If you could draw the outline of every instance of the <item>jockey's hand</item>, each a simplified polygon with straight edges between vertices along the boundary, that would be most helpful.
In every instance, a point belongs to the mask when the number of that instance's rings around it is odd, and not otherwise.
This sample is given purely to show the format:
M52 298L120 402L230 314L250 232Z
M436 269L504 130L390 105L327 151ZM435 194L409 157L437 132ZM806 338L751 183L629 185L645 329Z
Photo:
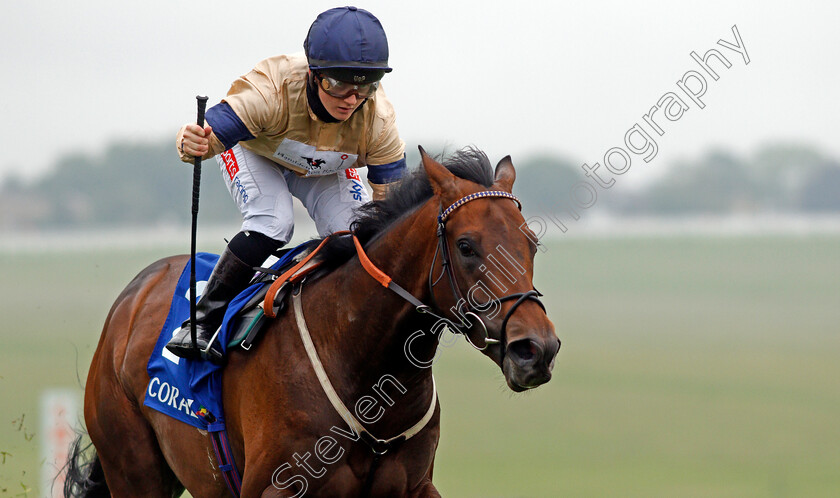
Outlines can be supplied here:
M193 123L185 125L180 147L182 154L193 156L203 156L209 152L209 138L212 133L212 128L208 125L203 128Z

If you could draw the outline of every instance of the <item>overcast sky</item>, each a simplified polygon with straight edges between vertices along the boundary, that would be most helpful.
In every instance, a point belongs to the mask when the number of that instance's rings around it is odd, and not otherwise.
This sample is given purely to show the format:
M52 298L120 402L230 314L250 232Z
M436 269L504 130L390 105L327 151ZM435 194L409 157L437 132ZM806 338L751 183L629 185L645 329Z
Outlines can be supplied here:
M635 181L650 177L677 157L694 157L711 147L725 147L746 155L767 142L805 142L839 157L840 8L836 2L606 2L602 1L548 2L449 1L412 2L372 1L356 4L378 15L389 37L393 71L383 83L398 113L398 126L406 142L428 144L447 143L453 148L473 144L487 151L492 161L511 153L514 161L540 151L563 153L576 161L599 162L609 148L623 145L624 135L667 92L680 92L676 82L688 71L700 69L689 54L716 48L733 64L727 69L712 61L721 78L708 81L703 110L688 99L689 109L678 121L664 123L657 156L648 165L636 160L625 177ZM172 140L180 125L195 118L195 94L208 94L211 104L223 97L232 81L266 56L300 51L309 26L319 12L341 4L318 1L189 2L150 0L140 2L39 0L34 2L5 1L0 19L0 90L1 177L12 171L29 178L42 173L62 154L71 151L98 153L112 140ZM720 39L735 43L732 26L736 24L750 60L748 66L740 54L716 44Z

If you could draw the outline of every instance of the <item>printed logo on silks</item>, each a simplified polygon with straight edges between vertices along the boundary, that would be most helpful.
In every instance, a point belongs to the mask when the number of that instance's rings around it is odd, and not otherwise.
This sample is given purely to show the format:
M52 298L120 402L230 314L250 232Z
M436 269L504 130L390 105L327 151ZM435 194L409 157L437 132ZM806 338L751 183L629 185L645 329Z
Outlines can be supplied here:
M235 176L239 172L239 168L235 156L231 150L228 150L221 153L222 158L227 172L229 176L232 182Z
M314 171L318 169L325 163L325 159L316 159L308 157L303 157L302 155L302 158L306 160L309 165L310 165L311 169L310 171Z
M229 150L222 152L220 155L223 161L226 171L230 178L231 183L231 187L237 191L242 200L243 204L248 202L249 197L247 192L239 177L237 175L239 171L238 163L234 154L230 148Z
M350 168L345 170L343 175L339 172L339 181L341 188L341 197L343 202L350 202L352 201L364 203L370 200L368 193L364 186L356 169L354 168Z
M347 178L347 179L351 179L354 180L361 181L358 172L355 168L350 168L344 171Z
M340 172L355 164L359 155L338 151L329 151L317 150L316 147L287 138L285 138L278 147L273 155L279 162L306 176L324 176Z
M245 204L248 202L249 197L247 191L241 181L239 175L232 181L232 184L236 189L242 200L242 203Z

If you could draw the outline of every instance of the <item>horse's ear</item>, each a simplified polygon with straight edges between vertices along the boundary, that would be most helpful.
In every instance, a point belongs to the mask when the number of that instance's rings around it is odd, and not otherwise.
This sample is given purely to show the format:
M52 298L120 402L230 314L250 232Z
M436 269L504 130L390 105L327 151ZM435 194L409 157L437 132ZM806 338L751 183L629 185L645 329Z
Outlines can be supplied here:
M439 196L445 197L456 190L455 177L448 169L428 155L422 146L418 146L421 156L422 163L433 190Z
M495 185L505 191L512 193L512 186L516 177L516 173L510 157L509 155L500 160L500 161L497 165L495 171Z

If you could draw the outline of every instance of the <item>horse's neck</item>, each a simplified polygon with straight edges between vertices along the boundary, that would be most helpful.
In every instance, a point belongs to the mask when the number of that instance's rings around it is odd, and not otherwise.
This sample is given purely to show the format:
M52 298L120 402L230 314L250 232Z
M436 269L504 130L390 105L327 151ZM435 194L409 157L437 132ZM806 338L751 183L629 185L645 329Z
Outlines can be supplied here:
M427 409L431 394L431 369L420 366L405 355L406 342L427 318L418 314L409 303L390 290L383 287L356 262L350 262L309 288L311 306L306 321L312 321L311 330L323 362L339 392L355 400L376 390L387 379L391 396L401 396L398 408L401 413ZM367 253L372 262L408 291L424 302L428 302L427 279L435 247L435 207L427 204L395 225L369 245ZM433 358L438 342L425 330L424 336L411 343L413 357L425 359Z

